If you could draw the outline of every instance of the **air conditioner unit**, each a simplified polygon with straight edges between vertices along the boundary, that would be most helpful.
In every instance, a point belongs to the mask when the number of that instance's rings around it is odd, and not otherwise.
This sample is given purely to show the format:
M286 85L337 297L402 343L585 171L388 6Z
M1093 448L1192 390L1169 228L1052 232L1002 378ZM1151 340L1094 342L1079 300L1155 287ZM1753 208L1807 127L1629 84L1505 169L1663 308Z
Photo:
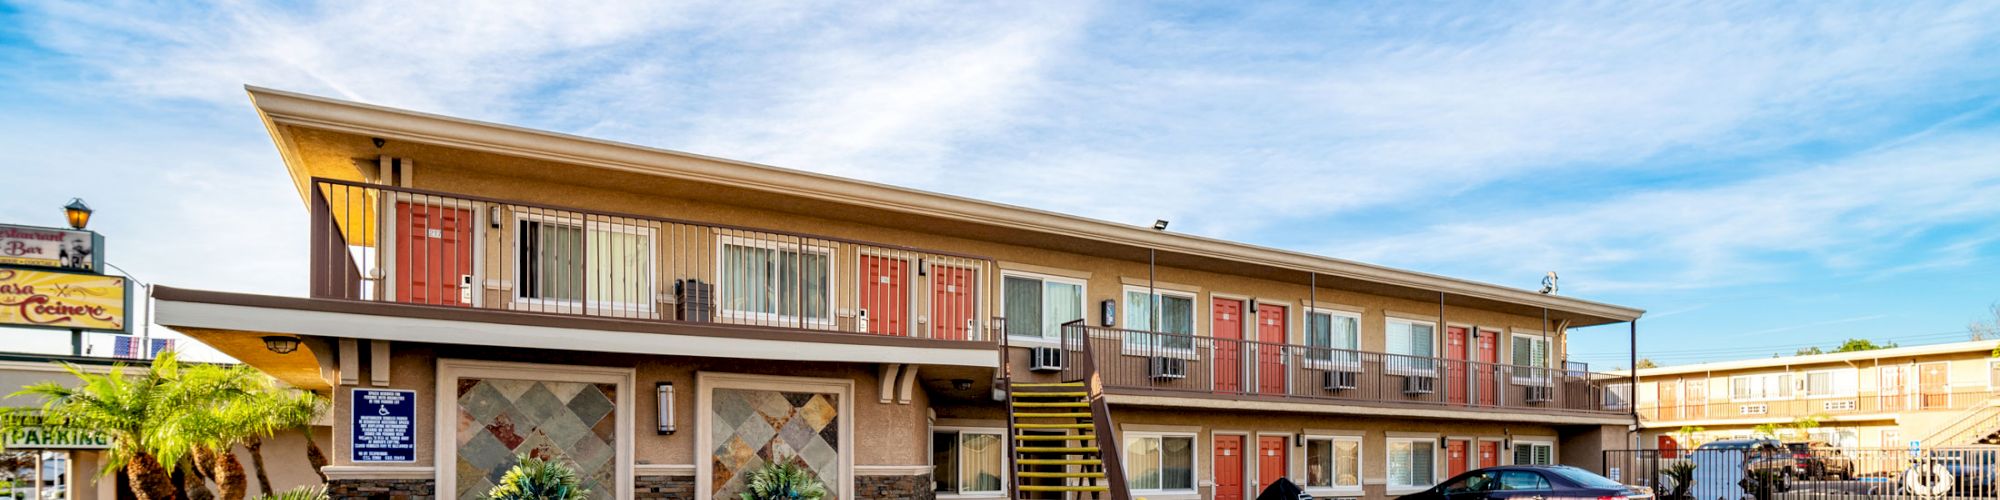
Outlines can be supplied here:
M1358 373L1350 371L1326 371L1325 376L1324 389L1331 391L1336 391L1356 389L1358 380Z
M1054 372L1063 370L1064 366L1063 359L1064 353L1062 349L1057 347L1031 347L1029 371L1038 372Z
M1173 357L1151 357L1149 374L1152 378L1158 380L1164 379L1168 380L1185 378L1187 369L1187 360Z
M1404 379L1403 392L1410 395L1427 394L1431 394L1435 392L1436 378L1428 376L1409 376Z
M1525 387L1526 393L1526 401L1530 403L1546 403L1553 400L1553 392L1550 386L1531 385Z
M675 307L675 319L682 321L699 322L709 322L713 312L713 291L714 285L691 279L689 280L677 280L674 285Z

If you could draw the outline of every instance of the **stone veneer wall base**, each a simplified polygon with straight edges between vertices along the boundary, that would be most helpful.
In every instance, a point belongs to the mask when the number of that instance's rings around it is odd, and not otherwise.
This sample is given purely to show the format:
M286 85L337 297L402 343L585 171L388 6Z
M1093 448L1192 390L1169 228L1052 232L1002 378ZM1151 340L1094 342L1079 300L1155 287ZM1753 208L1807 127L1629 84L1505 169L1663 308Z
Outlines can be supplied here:
M855 494L857 500L935 500L935 493L932 489L931 475L927 473L915 475L869 475L856 477Z
M389 499L394 500L431 500L435 498L435 481L431 479L337 479L329 481L327 493L331 500Z
M341 479L329 481L328 496L334 500L391 499L396 500L431 500L436 498L433 479ZM906 475L860 476L856 478L856 500L935 500L930 474ZM642 475L634 478L634 498L640 500L694 500L695 476Z
M696 480L695 476L640 475L635 477L634 486L634 499L639 500L693 500L695 496Z

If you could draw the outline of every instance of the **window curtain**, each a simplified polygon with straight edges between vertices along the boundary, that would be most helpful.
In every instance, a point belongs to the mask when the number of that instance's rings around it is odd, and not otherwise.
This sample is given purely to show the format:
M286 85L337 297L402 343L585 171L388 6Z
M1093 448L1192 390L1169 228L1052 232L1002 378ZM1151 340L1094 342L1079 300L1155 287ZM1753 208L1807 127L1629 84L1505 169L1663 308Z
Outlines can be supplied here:
M1048 336L1043 314L1043 287L1039 280L1008 276L1003 279L1003 292L1005 325L1007 334L1018 337L1041 338Z
M1360 450L1360 441L1341 440L1334 443L1334 461L1335 467L1334 486L1360 486L1359 472Z
M991 434L962 434L964 455L962 491L971 492L991 492L1000 491L1002 487L1003 447L999 436Z
M1126 440L1127 455L1125 464L1129 488L1147 490L1161 488L1160 451L1160 439L1151 437L1133 437Z
M587 298L592 305L610 303L628 307L650 308L652 290L650 234L594 229L589 234L586 259L589 278Z
M1161 488L1170 490L1189 489L1194 488L1194 452L1193 437L1167 437L1162 439L1161 454L1162 464Z
M1046 282L1043 295L1045 301L1042 334L1045 338L1055 339L1061 337L1061 324L1084 319L1082 287L1074 284Z

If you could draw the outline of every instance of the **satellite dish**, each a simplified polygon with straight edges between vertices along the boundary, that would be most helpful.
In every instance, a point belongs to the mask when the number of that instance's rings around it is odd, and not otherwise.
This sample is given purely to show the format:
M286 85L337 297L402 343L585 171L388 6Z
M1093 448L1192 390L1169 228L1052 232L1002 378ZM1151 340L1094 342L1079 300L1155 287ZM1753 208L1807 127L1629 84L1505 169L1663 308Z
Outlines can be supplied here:
M1558 274L1554 271L1549 271L1543 279L1540 293L1545 294L1553 294L1557 293L1559 289L1558 284Z

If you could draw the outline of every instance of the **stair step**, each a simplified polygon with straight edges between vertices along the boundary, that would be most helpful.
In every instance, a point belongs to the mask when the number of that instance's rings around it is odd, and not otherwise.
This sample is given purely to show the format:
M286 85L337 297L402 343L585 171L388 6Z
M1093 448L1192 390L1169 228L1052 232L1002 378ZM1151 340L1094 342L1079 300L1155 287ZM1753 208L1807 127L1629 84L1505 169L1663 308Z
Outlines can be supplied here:
M1076 413L1014 413L1013 416L1017 418L1087 418L1092 416L1087 412L1078 412Z
M1076 408L1089 407L1090 403L1086 402L1026 402L1016 401L1011 404L1016 407L1043 408Z
M1080 388L1084 386L1083 382L1062 382L1058 383L1013 383L1009 384L1010 387L1021 388L1050 388L1069 387Z
M1077 454L1090 453L1096 453L1100 451L1099 447L1092 446L1088 447L1018 447L1014 449L1019 453L1073 453Z
M1065 397L1084 398L1088 396L1088 392L1070 392L1066 391L1058 392L1015 391L1010 393L1017 397Z
M1075 435L1016 435L1015 439L1021 441L1088 441L1097 439L1094 434L1077 434Z
M1108 486L1039 486L1023 485L1015 487L1020 491L1041 492L1105 492L1109 491Z
M1100 479L1105 477L1104 472L1016 472L1015 476L1021 478L1093 478Z
M1099 459L1017 459L1013 462L1018 465L1069 465L1092 466L1101 466L1103 462Z
M1091 423L1074 423L1052 424L1022 423L1015 423L1013 427L1027 429L1089 429L1094 428L1095 424Z

